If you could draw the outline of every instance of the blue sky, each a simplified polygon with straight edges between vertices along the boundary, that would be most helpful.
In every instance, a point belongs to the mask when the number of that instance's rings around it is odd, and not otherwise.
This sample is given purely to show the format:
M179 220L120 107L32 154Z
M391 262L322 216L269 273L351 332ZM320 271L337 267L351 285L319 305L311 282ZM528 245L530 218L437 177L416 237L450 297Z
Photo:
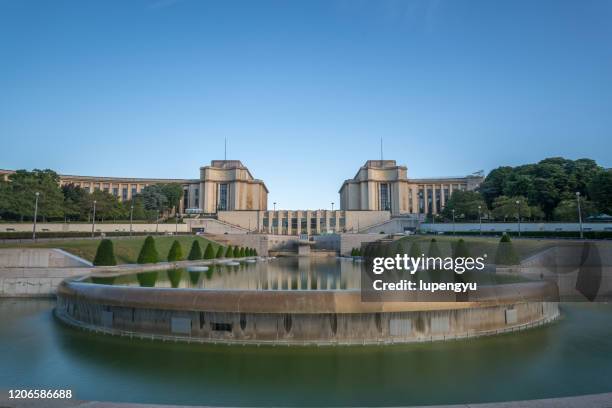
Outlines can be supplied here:
M172 0L119 1L0 1L0 168L51 168L67 174L198 178L198 167L223 156L224 137L228 139L229 158L242 160L256 177L264 180L279 208L329 208L343 180L353 176L366 159L378 159L380 138L384 139L384 156L408 166L409 177L464 175L477 170L533 162L549 156L588 157L612 168L612 1L544 1L437 0L220 1Z

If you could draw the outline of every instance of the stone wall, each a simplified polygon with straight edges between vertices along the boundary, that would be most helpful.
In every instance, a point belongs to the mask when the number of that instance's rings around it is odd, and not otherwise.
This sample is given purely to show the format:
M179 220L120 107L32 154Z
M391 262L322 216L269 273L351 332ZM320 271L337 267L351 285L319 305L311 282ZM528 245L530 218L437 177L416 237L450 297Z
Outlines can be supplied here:
M169 338L193 342L206 342L308 345L406 343L474 337L524 329L552 321L559 316L557 303L538 302L449 310L367 313L248 313L212 312L208 311L144 309L110 305L59 295L56 314L67 323L97 331L162 339Z

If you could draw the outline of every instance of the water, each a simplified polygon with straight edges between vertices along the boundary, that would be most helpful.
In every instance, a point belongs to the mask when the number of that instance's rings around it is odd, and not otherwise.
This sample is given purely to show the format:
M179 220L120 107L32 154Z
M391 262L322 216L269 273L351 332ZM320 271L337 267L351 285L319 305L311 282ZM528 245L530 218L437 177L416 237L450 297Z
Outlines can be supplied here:
M117 276L115 277L92 278L84 281L88 283L149 287L227 290L251 290L255 291L270 290L359 290L361 286L361 273L366 264L346 259L338 259L334 257L313 258L303 257L287 257L265 262L250 263L244 262L237 266L219 265L210 266L208 271L192 272L185 269L175 269ZM519 277L481 273L485 279L479 278L483 284L510 283L526 280Z
M127 402L234 405L371 405L400 405L478 402L565 396L612 391L612 304L562 304L563 319L551 325L519 333L470 340L396 346L304 348L196 345L135 340L91 334L59 324L52 316L53 300L0 300L0 390L11 388L71 388L78 399L110 400Z

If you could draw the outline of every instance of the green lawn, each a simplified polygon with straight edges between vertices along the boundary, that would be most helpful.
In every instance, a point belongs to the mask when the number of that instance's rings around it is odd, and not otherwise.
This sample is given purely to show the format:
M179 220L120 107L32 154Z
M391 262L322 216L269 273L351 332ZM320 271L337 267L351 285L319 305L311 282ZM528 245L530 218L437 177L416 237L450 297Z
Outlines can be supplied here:
M471 236L467 237L456 237L445 235L436 236L432 235L422 236L417 235L406 238L409 242L418 241L422 249L427 248L426 244L430 242L432 238L435 238L443 255L447 256L451 256L451 244L456 243L459 239L463 238L468 246L470 252L473 256L477 254L496 254L500 238L498 237L477 237ZM512 243L514 248L521 259L525 259L543 250L566 241L561 240L545 239L512 239Z
M90 261L93 261L100 240L72 239L74 240L56 240L48 242L30 243L16 243L0 244L0 248L14 248L18 247L29 248L58 248ZM203 254L207 244L212 243L216 254L219 244L210 240L197 236L160 236L155 238L156 246L161 261L165 261L170 248L174 240L178 240L182 246L184 257L186 258L194 240L198 239ZM114 251L118 264L135 263L146 236L131 238L111 238L114 246Z

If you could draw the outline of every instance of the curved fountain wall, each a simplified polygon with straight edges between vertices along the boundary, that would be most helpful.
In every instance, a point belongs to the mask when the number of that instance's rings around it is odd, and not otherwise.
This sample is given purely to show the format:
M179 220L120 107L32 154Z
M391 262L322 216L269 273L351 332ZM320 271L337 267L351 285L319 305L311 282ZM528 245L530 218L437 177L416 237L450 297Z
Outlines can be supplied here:
M559 316L558 304L553 301L558 296L555 283L532 282L494 286L488 291L480 288L478 301L454 303L413 302L361 302L360 292L348 290L280 291L208 290L129 287L91 284L67 279L59 287L55 313L58 318L68 324L103 333L155 339L197 342L305 345L405 343L452 339L489 335L524 329L550 322Z

